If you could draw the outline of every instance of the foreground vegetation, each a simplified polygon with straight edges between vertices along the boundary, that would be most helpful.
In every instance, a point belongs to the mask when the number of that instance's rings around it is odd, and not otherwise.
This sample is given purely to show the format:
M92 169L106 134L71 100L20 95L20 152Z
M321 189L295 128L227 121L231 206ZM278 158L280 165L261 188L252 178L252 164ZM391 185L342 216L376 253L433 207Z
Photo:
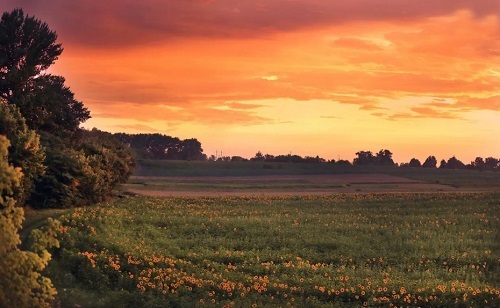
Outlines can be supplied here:
M96 207L75 209L62 216L61 249L55 252L55 262L50 265L50 274L59 291L59 299L63 306L173 306L186 307L206 305L211 306L335 306L345 304L356 306L385 306L391 304L399 306L458 306L495 307L500 305L499 255L500 197L498 193L476 194L398 194L346 195L290 197L178 198L137 197L119 200Z

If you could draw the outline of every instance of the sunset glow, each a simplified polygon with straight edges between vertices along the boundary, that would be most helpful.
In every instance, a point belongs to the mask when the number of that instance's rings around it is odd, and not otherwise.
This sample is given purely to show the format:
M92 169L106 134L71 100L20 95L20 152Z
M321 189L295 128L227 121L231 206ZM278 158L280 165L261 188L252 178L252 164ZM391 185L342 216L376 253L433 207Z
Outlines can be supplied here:
M198 138L207 156L219 151L229 156L252 157L258 151L274 154L318 155L327 159L352 159L357 151L391 149L395 162L408 162L413 156L423 161L429 154L445 160L454 155L467 164L477 156L500 156L500 2L496 0L446 0L440 1L352 0L242 1L238 0L140 1L103 1L90 5L88 1L74 0L16 1L6 0L0 6L3 12L20 6L27 13L47 22L59 35L65 51L49 72L64 76L69 87L91 112L92 118L83 125L113 132L144 133L157 132L181 138Z

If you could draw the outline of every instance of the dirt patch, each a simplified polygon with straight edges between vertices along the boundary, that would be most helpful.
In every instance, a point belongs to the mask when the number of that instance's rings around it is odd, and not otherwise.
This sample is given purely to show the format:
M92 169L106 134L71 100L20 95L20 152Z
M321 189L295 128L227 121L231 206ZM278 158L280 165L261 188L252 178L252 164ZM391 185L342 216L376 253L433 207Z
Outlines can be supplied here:
M132 176L131 181L137 184L125 184L123 188L130 193L153 196L256 196L301 195L319 195L343 193L395 193L450 192L463 192L465 190L446 185L427 183L400 177L382 174L337 174L333 175L278 175L256 176L221 177L206 176L200 177L154 177ZM181 183L187 184L190 186L175 186ZM255 189L255 183L259 183L260 187Z

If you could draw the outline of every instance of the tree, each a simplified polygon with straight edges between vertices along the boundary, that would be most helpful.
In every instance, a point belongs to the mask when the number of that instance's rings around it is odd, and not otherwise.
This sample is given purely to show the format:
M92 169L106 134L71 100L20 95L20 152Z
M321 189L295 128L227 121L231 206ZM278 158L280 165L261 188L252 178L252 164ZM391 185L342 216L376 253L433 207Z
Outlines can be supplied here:
M445 160L443 158L440 163L439 169L440 167L440 169L447 168L447 164Z
M90 118L90 113L84 106L82 102L76 100L72 91L64 84L65 78L48 74L40 76L34 81L34 85L29 96L17 104L26 120L29 127L36 130L40 130L61 136L67 136L72 134L79 129L80 124L84 122Z
M378 165L387 166L392 166L395 164L392 158L393 153L386 149L385 150L381 150L377 153L376 158L376 162Z
M499 170L500 168L500 159L498 159L491 157L487 157L485 160L485 169L490 170Z
M336 166L340 166L349 167L353 165L347 160L341 160L343 159L339 160L335 163Z
M265 156L261 153L263 152L258 151L253 158L249 159L252 161L263 161L265 160Z
M485 162L483 158L481 157L475 157L477 158L473 161L472 161L470 165L475 169L480 170L484 170L485 168Z
M61 44L56 44L57 34L50 30L47 24L33 17L24 14L23 9L14 9L11 13L7 12L3 13L0 23L0 95L11 103L16 104L32 91L34 80L41 75L48 67L54 63L62 52Z
M358 156L358 157L353 160L353 165L373 165L375 162L375 157L374 157L372 152L370 151L360 151L355 154Z
M463 169L465 168L465 164L459 160L454 156L448 160L446 164L446 168L453 169Z
M7 150L9 143L4 136L0 136L0 244L0 298L0 307L50 307L57 293L49 278L42 276L41 272L47 265L51 257L47 249L51 247L58 247L59 243L56 238L57 231L60 227L59 221L49 219L48 227L44 230L35 230L32 234L33 244L30 251L24 251L19 248L21 242L18 232L21 228L24 217L23 209L15 206L15 202L12 196L15 187L19 184L21 176L19 169L15 169L9 165L7 160L8 154Z
M49 29L47 24L26 14L20 9L16 9L11 12L4 13L0 22L0 97L6 98L7 103L18 106L30 129L43 130L60 135L76 131L81 123L90 118L90 113L81 102L75 100L74 95L64 83L64 77L50 75L44 73L55 61L62 52L61 44L56 44L57 34Z
M85 154L86 160L83 170L84 174L79 184L78 190L83 199L91 203L103 201L114 188L120 183L125 182L132 172L132 169L135 164L130 151L128 147L119 141L111 134L94 128L91 131L83 130L79 148Z
M34 181L44 173L45 167L44 168L45 153L43 148L40 144L39 136L35 131L28 129L24 119L21 115L17 107L13 105L5 105L0 103L0 134L4 135L9 139L11 144L9 148L9 163L16 167L20 167L23 174L20 186L15 187L14 196L18 204L24 205L29 198L34 188Z
M193 138L189 139L187 139L183 140L180 144L180 159L187 160L204 160L207 158L206 157L203 153L203 148L202 150L201 144L197 139Z
M37 179L35 183L35 189L28 203L35 208L64 208L87 204L84 200L85 196L81 196L79 192L79 187L86 173L88 163L84 152L76 149L64 139L48 133L42 133L42 140L43 144L46 149L46 158L45 162L46 170L45 174Z
M429 156L424 162L422 166L424 168L436 168L437 166L437 160L435 156Z
M419 160L415 158L412 158L410 161L408 166L411 167L421 167L421 164Z

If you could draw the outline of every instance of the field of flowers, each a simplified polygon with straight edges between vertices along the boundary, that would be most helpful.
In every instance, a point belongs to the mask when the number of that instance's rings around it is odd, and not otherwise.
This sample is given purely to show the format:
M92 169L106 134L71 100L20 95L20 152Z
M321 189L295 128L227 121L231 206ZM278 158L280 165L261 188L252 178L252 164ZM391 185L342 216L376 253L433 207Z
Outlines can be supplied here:
M63 223L61 247L54 255L54 266L59 274L54 279L63 305L75 304L79 293L94 294L95 302L78 302L83 306L171 306L262 307L285 306L307 307L337 306L457 306L500 307L500 195L495 193L457 194L430 194L382 194L282 197L170 198L137 197L117 200L103 206L76 209L60 218Z

